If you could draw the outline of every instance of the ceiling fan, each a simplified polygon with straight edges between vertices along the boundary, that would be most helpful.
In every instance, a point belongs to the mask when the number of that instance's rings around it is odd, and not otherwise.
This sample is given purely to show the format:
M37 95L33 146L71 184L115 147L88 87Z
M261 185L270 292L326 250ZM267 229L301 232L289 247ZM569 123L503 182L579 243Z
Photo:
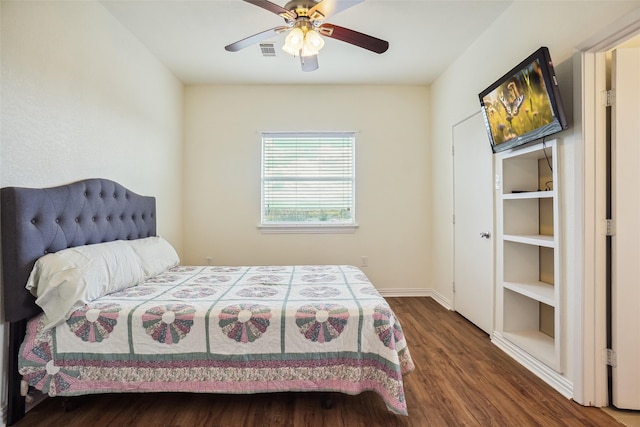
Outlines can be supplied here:
M266 0L243 0L280 16L285 20L285 24L253 35L226 46L226 51L235 52L282 33L288 32L283 50L295 56L299 55L303 71L313 71L318 69L318 52L324 45L323 37L333 38L371 51L380 54L385 52L389 46L389 42L350 29L327 23L325 19L359 3L364 0L351 0L347 1L333 0L291 0L283 7Z

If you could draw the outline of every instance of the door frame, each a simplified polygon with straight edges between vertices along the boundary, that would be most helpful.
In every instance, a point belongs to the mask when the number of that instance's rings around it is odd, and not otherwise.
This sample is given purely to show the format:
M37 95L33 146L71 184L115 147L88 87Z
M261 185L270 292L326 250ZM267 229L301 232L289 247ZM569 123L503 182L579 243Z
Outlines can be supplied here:
M574 105L582 107L574 113L583 144L576 151L576 187L583 187L577 193L577 206L582 206L582 217L579 226L582 230L582 242L576 242L575 252L583 261L576 264L575 277L583 283L576 314L574 335L578 341L574 356L576 369L574 381L574 400L583 405L608 406L608 384L606 358L607 339L606 334L606 293L603 285L606 281L606 237L605 229L607 188L606 182L606 109L602 95L606 89L606 56L605 52L640 33L640 9L636 9L580 45L574 59Z

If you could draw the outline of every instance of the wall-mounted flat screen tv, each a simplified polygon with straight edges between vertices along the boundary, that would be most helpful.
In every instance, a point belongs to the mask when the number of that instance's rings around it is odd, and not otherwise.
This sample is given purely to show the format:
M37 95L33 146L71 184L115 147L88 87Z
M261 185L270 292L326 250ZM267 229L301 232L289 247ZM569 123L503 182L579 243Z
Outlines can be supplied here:
M568 127L549 51L543 46L478 95L492 148L494 153L517 147L564 130Z

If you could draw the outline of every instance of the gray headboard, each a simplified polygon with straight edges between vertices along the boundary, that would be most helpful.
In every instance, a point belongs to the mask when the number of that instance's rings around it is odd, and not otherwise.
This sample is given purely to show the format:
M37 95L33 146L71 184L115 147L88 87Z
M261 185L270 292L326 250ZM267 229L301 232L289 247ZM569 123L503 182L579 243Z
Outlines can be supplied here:
M136 194L117 183L106 179L88 179L65 185L43 189L8 187L0 189L1 207L1 230L4 314L7 321L14 322L28 318L40 312L31 295L25 288L26 282L36 260L44 254L67 248L116 240L127 240L156 236L156 223L155 198Z

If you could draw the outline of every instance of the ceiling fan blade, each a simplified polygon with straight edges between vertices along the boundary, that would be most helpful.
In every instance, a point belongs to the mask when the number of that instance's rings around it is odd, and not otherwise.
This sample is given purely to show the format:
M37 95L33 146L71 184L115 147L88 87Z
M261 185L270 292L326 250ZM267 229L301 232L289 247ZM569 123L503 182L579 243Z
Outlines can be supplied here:
M286 26L279 26L253 35L246 38L225 46L225 50L231 52L235 52L257 43L270 37L275 36L281 33L290 29L290 27Z
M327 18L351 7L362 2L364 0L322 0L314 6L309 10L308 15L312 20L321 21Z
M331 24L322 24L318 30L321 35L355 45L379 54L383 53L388 50L389 44L387 41L352 30Z
M319 67L318 60L318 56L316 53L315 55L305 56L300 56L301 65L302 67L302 71L308 72L317 70Z
M290 11L276 4L266 0L244 0L245 2L250 3L269 11L276 14L280 16L286 20L294 20L298 17L295 11Z

